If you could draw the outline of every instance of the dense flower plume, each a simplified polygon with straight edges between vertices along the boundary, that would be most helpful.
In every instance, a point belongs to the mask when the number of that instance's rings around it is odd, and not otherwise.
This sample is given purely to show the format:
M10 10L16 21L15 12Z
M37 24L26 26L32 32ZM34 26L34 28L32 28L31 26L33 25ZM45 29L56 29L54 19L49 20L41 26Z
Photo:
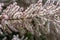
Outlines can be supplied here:
M60 36L60 0L47 0L43 5L43 0L38 0L38 2L30 5L30 6L26 8L28 9L23 9L25 8L18 5L17 6L17 2L15 2L9 5L9 7L8 5L6 9L4 9L0 16L0 22L1 20L0 25L0 34L3 35L8 35L13 33L13 32L17 33L21 36L25 35L28 31L29 32L35 37L35 40L40 40L40 36L43 35L45 35L43 36L47 39L45 40L59 40L60 38L59 34ZM16 35L11 39L14 40L20 40L20 37L19 39ZM5 40L7 40L5 38L7 37L2 38ZM33 40L34 40L34 38L30 39ZM25 39L26 40L29 38ZM0 10L2 10L1 8ZM23 38L22 40L24 40ZM4 5L4 4L3 3L3 5ZM15 37L15 38L14 39L14 37Z
M0 13L1 13L3 8L1 7L4 6L4 3L0 3Z

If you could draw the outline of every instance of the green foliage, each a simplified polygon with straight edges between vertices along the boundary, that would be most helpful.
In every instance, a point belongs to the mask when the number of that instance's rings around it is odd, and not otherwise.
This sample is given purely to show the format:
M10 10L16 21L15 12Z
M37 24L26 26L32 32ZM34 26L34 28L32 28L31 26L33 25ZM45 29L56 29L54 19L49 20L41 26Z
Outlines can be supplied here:
M32 39L33 35L29 32L28 32L24 35L29 38L28 39L28 40L32 40L33 38Z

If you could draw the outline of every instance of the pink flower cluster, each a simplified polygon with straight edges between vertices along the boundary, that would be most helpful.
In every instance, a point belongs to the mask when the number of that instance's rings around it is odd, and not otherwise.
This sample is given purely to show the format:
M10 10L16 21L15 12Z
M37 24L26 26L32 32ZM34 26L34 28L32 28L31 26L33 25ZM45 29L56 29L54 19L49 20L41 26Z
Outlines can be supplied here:
M1 12L3 8L1 7L4 6L4 3L0 3L0 12Z

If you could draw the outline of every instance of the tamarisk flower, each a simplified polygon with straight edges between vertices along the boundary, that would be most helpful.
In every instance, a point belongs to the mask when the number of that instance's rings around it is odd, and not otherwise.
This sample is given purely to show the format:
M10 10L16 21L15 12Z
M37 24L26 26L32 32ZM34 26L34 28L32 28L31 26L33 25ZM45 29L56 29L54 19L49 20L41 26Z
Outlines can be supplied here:
M0 3L0 11L1 13L3 8L1 7L4 6L4 3Z
M27 29L29 32L31 32L31 34L35 35L36 37L40 37L40 35L45 34L48 40L50 40L50 39L48 39L49 38L53 35L53 37L51 38L52 40L55 40L55 38L59 37L59 36L56 36L60 34L59 31L60 31L60 12L59 12L60 11L60 6L59 5L60 4L60 1L59 2L57 1L57 3L56 4L54 4L56 1L54 0L52 1L52 0L48 0L46 1L45 5L42 5L42 0L38 0L38 2L34 4L31 4L29 7L27 7L27 9L25 11L23 7L21 7L19 5L18 6L16 2L12 4L11 4L4 10L3 11L0 17L1 17L2 21L1 23L3 27L7 27L11 31L11 30L15 32L19 32L20 34L24 34L26 32ZM51 35L50 37L49 35ZM48 34L48 37L47 37ZM2 17L4 17L2 18ZM7 30L5 29L7 31ZM22 31L22 30L24 30ZM53 37L55 37L53 38ZM6 19L6 20L5 20ZM38 39L37 40L38 40Z
M26 37L25 39L23 35L20 39L18 35L13 35L13 36L12 40L27 40L29 38Z
M18 37L18 35L14 36L16 35L13 35L13 39L11 40L20 40Z

